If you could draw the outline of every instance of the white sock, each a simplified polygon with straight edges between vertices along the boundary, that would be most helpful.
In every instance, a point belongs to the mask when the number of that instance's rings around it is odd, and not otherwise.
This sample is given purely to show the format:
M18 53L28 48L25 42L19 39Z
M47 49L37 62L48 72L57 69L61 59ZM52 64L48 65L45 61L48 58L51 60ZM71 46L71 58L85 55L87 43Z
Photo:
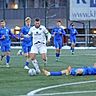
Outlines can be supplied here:
M37 60L35 59L36 60L32 60L32 63L36 70L40 68L39 67Z

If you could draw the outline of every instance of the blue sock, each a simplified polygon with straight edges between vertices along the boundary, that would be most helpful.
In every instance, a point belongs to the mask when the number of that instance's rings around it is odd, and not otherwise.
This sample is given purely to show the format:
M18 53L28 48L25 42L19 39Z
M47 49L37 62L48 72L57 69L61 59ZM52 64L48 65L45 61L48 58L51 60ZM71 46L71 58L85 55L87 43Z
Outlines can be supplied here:
M27 60L25 66L28 66L29 64L29 62Z
M56 53L56 57L59 57L59 53Z
M74 48L72 48L72 52L74 52Z
M58 72L50 72L50 75L53 76L61 76L62 74L62 72L60 71Z
M6 56L6 63L9 63L10 59L10 56Z

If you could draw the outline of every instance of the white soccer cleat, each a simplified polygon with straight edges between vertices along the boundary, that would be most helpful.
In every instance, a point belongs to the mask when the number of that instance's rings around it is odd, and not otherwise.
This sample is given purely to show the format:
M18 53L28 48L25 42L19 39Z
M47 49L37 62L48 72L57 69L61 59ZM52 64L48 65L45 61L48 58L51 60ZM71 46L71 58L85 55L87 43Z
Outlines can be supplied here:
M17 53L17 55L22 55L22 50L19 50Z
M41 73L40 69L36 69L36 73L39 74Z
M9 64L6 64L6 67L9 68L10 67Z
M28 66L24 66L24 69L29 70L30 68Z

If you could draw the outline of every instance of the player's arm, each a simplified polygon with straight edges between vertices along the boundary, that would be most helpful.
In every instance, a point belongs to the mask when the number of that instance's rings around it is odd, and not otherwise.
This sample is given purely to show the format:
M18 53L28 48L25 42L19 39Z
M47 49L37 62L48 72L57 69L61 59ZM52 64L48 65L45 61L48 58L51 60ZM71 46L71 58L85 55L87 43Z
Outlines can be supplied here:
M65 36L66 34L65 30L63 28L62 30L62 35Z
M31 27L28 33L29 34L23 35L25 34L21 33L21 37L24 38L30 38L30 37L32 33L32 29Z
M50 32L47 32L49 31L45 28L44 27L44 32L47 37L47 41L50 42L51 36Z
M9 28L9 35L13 38L19 39L19 37L13 34Z

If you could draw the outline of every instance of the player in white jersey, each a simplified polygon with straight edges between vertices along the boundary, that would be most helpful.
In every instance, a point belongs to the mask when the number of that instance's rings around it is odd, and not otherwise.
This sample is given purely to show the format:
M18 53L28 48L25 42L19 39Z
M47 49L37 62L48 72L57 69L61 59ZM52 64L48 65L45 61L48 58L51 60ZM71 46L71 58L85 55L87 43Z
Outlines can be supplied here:
M35 68L38 74L39 72L40 74L40 71L38 63L36 60L36 54L38 54L38 51L41 55L42 59L44 63L44 65L46 65L47 59L46 52L47 54L46 41L46 35L47 37L47 42L50 42L51 35L45 27L46 26L44 26L40 24L40 20L39 19L35 19L34 26L30 28L28 35L25 36L29 37L27 36L30 35L32 35L33 39L33 46L31 47L30 56L30 57Z

